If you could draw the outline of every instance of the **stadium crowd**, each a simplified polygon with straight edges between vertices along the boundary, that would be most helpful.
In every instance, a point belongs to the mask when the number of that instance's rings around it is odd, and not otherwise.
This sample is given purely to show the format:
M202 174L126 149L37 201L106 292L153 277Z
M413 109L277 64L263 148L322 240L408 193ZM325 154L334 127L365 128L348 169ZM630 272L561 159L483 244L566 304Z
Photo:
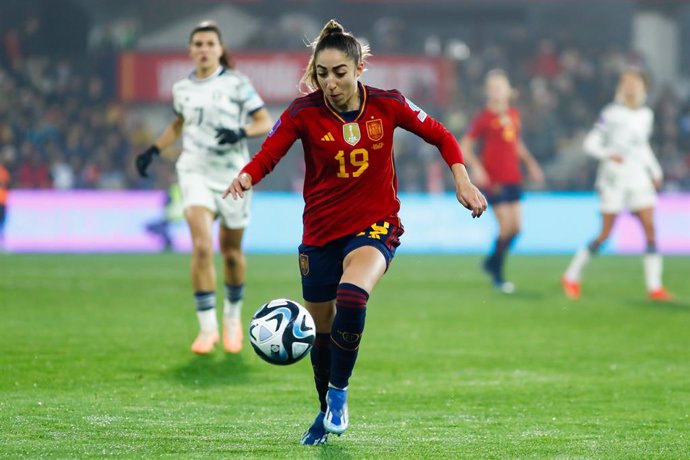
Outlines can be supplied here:
M153 138L151 128L130 113L128 107L117 101L114 63L121 41L106 38L86 55L56 57L42 51L36 42L42 25L36 17L28 17L23 25L4 28L0 51L0 160L10 171L13 188L96 189L166 188L173 168L162 164L152 171L153 180L140 180L133 168L134 155L150 144ZM466 131L468 122L483 103L483 79L488 70L498 67L505 69L516 87L516 103L524 115L523 135L525 142L545 169L548 190L591 190L597 162L588 159L582 151L582 137L595 120L599 111L610 100L619 71L627 64L645 65L643 57L628 50L579 46L561 38L533 40L519 27L504 39L469 47L468 55L456 61L458 78L455 93L447 107L437 107L423 99L424 90L409 96L442 121L459 137ZM690 190L690 100L685 100L670 87L655 87L649 102L656 113L653 147L666 174L665 190ZM448 191L450 178L432 148L413 136L400 133L396 139L396 156L401 191ZM373 32L371 41L375 48L391 54L401 52L400 28L384 22L383 31ZM289 188L298 188L299 180L282 181ZM129 34L125 46L131 46L137 39Z

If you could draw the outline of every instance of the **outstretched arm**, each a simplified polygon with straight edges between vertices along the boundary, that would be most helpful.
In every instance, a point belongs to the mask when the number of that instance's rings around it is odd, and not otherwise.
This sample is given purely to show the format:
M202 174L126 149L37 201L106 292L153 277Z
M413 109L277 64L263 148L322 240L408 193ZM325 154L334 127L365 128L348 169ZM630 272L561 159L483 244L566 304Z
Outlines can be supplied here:
M154 156L159 155L162 150L175 143L182 133L182 129L184 122L184 118L179 114L168 126L164 131L147 150L137 155L135 162L136 168L141 177L148 177L147 170L153 160Z

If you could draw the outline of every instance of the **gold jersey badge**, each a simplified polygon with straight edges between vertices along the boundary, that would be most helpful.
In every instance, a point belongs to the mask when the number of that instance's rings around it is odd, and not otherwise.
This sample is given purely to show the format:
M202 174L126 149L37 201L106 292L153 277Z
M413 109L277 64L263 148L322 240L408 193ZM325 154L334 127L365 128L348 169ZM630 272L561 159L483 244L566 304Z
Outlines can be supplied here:
M361 134L360 129L358 123L348 123L343 126L343 137L346 142L351 145L354 146L359 142L361 138Z

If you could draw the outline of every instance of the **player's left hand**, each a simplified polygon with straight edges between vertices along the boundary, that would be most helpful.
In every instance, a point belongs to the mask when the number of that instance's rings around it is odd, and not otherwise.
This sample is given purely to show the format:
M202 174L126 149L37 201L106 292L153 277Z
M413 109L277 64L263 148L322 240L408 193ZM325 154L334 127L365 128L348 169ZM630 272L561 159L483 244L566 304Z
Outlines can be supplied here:
M235 199L244 197L244 192L250 190L252 186L252 177L247 172L240 173L236 178L235 177L224 193L222 197L224 200L229 194Z
M219 144L234 144L246 137L246 132L244 128L235 129L221 128L216 128L216 138Z
M456 188L456 195L459 202L467 209L471 210L473 219L481 216L488 206L487 200L478 188L474 184L467 182L462 184L458 184Z

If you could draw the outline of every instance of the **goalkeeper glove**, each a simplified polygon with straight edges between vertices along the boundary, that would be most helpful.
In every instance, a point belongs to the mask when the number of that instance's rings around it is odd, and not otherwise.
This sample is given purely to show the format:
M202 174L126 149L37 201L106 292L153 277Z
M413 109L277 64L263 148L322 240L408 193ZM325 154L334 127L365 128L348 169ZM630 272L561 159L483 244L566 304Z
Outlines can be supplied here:
M146 171L153 159L154 155L159 155L160 150L157 146L153 145L146 150L142 153L138 154L136 158L136 168L141 177L148 177Z
M216 128L216 138L219 144L234 144L246 137L246 132L244 128L235 129L221 128Z

